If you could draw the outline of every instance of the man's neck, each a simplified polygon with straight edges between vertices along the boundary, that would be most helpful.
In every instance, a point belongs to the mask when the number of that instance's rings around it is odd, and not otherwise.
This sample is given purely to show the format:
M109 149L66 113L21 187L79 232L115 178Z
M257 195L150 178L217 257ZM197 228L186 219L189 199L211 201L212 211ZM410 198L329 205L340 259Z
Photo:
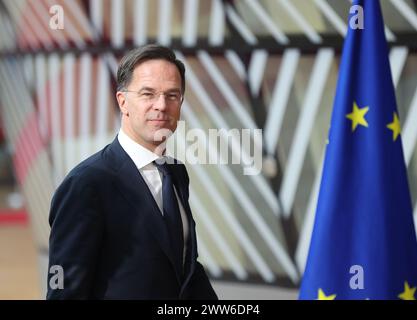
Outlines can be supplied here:
M166 147L166 142L164 141L158 144L146 143L148 142L143 141L130 132L130 130L127 130L122 126L120 130L128 137L133 141L138 144L144 148L145 148L153 153L158 154L156 155L161 156L165 155Z

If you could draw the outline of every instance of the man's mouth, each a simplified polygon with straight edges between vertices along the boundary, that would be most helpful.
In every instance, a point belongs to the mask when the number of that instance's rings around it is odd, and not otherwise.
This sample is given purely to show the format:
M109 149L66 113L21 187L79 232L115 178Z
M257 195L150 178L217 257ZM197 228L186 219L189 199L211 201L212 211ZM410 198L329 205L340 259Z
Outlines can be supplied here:
M149 119L148 121L155 123L165 123L169 121L168 119Z

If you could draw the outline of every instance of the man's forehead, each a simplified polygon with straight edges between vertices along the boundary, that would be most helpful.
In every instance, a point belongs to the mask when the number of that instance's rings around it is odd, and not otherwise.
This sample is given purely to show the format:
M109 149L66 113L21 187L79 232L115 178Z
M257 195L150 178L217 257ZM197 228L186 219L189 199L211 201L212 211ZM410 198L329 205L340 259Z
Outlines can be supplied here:
M156 74L161 73L162 75L166 74L170 75L174 75L180 77L180 74L178 69L175 64L172 63L168 61L159 59L154 59L156 60L148 60L141 63L136 66L133 73L137 73L141 75Z
M181 85L181 77L179 72L176 66L172 63L165 60L149 60L140 64L135 67L132 80L135 82L146 83L150 84L155 83L166 82L172 85Z

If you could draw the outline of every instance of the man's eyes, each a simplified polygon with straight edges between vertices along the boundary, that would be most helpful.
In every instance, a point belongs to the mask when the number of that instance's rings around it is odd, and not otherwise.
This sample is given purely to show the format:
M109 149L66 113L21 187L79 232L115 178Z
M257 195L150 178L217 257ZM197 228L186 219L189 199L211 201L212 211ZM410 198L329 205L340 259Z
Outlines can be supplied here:
M168 93L167 96L168 99L174 100L179 99L180 95L179 93Z
M180 99L181 95L181 94L176 92L162 93L144 92L140 92L139 95L140 97L147 98L153 98L157 96L159 97L160 94L163 94L167 99L172 100L176 100Z

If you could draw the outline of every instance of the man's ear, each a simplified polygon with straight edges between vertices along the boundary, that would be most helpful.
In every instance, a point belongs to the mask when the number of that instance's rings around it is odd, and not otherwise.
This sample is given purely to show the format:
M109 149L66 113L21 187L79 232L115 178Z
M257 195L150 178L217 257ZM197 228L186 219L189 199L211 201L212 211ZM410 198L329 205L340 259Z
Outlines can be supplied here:
M127 101L125 93L120 91L117 91L116 93L116 97L118 104L120 110L122 114L127 116L129 115L127 107Z

